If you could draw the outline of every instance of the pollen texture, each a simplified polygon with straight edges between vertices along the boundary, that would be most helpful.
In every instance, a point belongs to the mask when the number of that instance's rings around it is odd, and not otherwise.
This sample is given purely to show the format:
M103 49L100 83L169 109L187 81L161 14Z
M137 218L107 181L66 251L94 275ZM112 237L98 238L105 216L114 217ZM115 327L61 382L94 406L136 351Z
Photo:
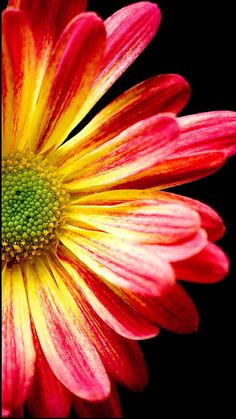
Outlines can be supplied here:
M15 154L11 155L3 162L2 179L2 259L8 261L20 261L26 259L32 259L35 255L39 255L57 243L57 230L63 220L63 214L68 198L54 168L45 160L41 160L32 153L26 154Z

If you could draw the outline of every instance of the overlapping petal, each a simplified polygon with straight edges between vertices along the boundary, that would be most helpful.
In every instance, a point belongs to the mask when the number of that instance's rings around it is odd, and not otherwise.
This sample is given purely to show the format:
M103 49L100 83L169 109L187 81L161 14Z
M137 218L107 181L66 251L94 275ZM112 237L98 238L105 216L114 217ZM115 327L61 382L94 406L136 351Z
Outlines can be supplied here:
M43 65L44 61L48 59L51 51L61 33L69 22L71 20L78 14L86 9L87 0L70 0L68 3L63 0L44 0L42 6L42 1L38 0L30 1L32 0L9 0L8 5L21 10L25 13L29 20L35 39L37 50L37 59L41 66Z
M173 74L167 74L154 77L138 84L119 96L90 121L77 135L65 143L53 153L50 157L56 165L61 166L68 165L73 158L77 160L89 152L113 138L132 125L144 119L146 119L159 113L169 112L178 113L184 106L189 98L190 88L187 82L180 76Z
M152 167L158 162L162 161L174 148L176 143L179 131L178 126L174 118L164 114L160 116L155 116L139 122L128 128L116 137L91 152L87 154L74 164L64 167L61 173L65 180L65 185L68 191L94 191L117 185L132 178L141 177L144 171Z
M154 188L140 189L122 189L102 192L91 194L73 199L72 205L79 206L85 205L87 207L88 205L95 206L111 206L133 201L133 202L145 200L154 200L161 204L167 204L172 203L184 205L198 212L200 216L202 228L206 230L209 241L217 241L223 234L225 230L224 223L220 217L213 209L199 201L180 195L168 192L162 191L158 188L152 187Z
M105 43L105 29L102 20L93 13L83 13L70 22L60 36L51 54L46 70L45 75L42 81L32 124L30 142L35 144L35 150L43 152L60 144L79 121L79 111L90 89L96 75L104 49Z
M205 177L213 173L221 167L225 163L226 157L224 152L211 151L213 152L204 152L197 154L187 155L179 157L171 156L142 173L142 175L119 184L119 188L127 188L132 189L136 188L155 187L162 189L186 183Z
M157 327L147 321L127 302L122 293L118 288L113 286L96 275L86 266L85 266L71 253L69 253L67 249L59 247L58 250L58 255L60 262L69 274L72 282L74 282L74 286L79 289L96 313L118 334L129 339L146 339L157 335L159 331Z
M40 258L35 260L33 264L27 263L27 272L28 284L27 288L32 316L39 341L48 363L56 376L70 391L78 396L91 401L100 400L108 396L110 389L109 381L99 356L94 346L85 333L81 324L81 316L77 305L73 298L59 277L55 278Z
M117 334L108 326L104 322L95 312L88 301L81 293L79 287L75 289L72 279L63 268L53 261L54 257L50 259L48 259L52 272L55 277L59 276L63 278L64 283L76 302L80 311L82 327L95 346L107 371L111 377L120 383L130 388L137 389L143 388L147 380L147 373L144 360L141 352L138 346L135 342L125 339ZM138 369L139 373L137 374L136 368Z
M2 387L2 407L6 414L12 414L16 409L21 408L24 401L31 386L34 374L35 352L32 335L28 304L24 284L24 280L22 272L19 265L12 265L11 269L5 265L3 272L2 299L2 380L4 384Z
M49 366L39 343L36 335L34 335L34 341L37 353L36 362L36 368L32 387L26 401L28 412L34 417L43 418L68 417L70 412L71 404L71 394L56 377Z
M30 415L41 417L68 417L71 403L81 417L121 417L120 406L114 380L131 389L142 389L147 382L147 372L142 354L135 340L152 337L158 334L159 326L178 333L189 333L197 330L198 318L196 308L176 279L206 283L220 281L228 273L228 260L222 251L211 242L221 237L224 231L223 221L211 208L195 200L159 190L204 177L221 167L227 157L236 153L236 113L226 111L210 112L176 119L174 115L182 109L189 97L189 86L181 76L168 74L146 80L121 95L90 121L77 135L57 149L80 121L150 42L160 23L160 12L155 4L142 1L119 10L104 23L93 13L83 13L87 0L71 0L68 5L64 0L45 1L11 0L3 16L3 117L4 155L12 151L32 150L43 158L47 156L59 169L66 191L70 193L70 207L66 209L63 224L57 231L57 247L51 249L48 255L3 268L3 412L5 416L23 415L23 405L26 399Z
M84 225L94 227L99 230L105 231L123 239L133 242L151 244L169 244L184 240L195 233L200 227L200 218L196 212L183 205L169 204L163 204L153 200L149 200L132 202L110 206L80 206L76 205L69 208L67 212L67 223L81 227Z
M177 277L181 279L193 282L206 283L214 283L219 281L223 279L227 274L229 270L229 262L226 256L219 247L209 242L207 246L200 252L192 257L180 262L173 264Z
M117 418L121 417L121 410L118 393L116 387L114 383L112 383L111 392L110 396L105 400L101 402L97 403L89 403L84 400L80 399L77 397L73 397L73 406L75 410L79 417L86 418Z
M190 298L184 290L179 284L175 283L164 292L157 298L139 297L136 295L129 293L128 296L134 306L148 319L156 323L160 326L176 333L191 333L197 330L199 320L196 308Z
M86 115L88 112L101 97L114 83L130 65L137 58L154 36L160 24L160 12L156 4L148 2L139 2L122 8L116 12L105 21L105 26L107 34L107 40L105 53L101 65L98 76L83 107L83 115Z
M3 139L3 154L4 156L12 152L25 149L32 116L34 108L35 89L36 77L36 68L35 63L36 59L34 41L30 26L25 15L20 11L9 8L3 12L2 21L2 30L3 34L2 43L2 74L2 117Z
M207 151L215 151L219 150L225 152L228 157L236 153L236 112L226 111L212 111L214 112L209 112L192 115L181 117L177 120L180 126L180 136L178 146L175 152L176 155L187 155Z
M113 284L139 294L150 295L159 295L167 287L174 282L174 277L172 269L170 265L167 261L161 259L158 254L154 256L144 245L129 243L106 233L81 229L73 226L66 225L61 231L60 238L63 244L94 272L108 281Z
M165 192L160 191L155 188L150 189L150 193L154 195L158 200L166 202L171 202L185 205L194 210L197 211L201 219L201 225L203 229L207 232L208 240L211 241L215 241L221 238L224 233L225 229L223 221L219 215L209 206L197 200L192 199L187 197L176 194Z

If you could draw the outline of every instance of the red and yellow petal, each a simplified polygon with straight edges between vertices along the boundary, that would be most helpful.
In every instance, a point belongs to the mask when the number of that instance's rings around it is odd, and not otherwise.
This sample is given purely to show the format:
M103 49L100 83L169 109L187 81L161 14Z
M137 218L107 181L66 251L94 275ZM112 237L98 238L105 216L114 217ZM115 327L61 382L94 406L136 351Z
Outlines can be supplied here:
M22 12L8 7L3 13L2 20L2 30L3 34L2 43L2 64L3 62L2 70L3 74L2 81L2 117L3 139L3 157L11 152L26 150L25 149L28 145L27 140L34 107L36 80L36 68L35 63L36 59L34 41L32 32L26 17Z
M85 266L71 253L63 247L59 246L58 251L58 257L61 264L69 275L74 285L86 299L97 314L102 318L104 322L118 334L129 339L145 339L156 336L160 330L155 326L145 320L141 314L130 305L124 297L124 295L121 290L105 281L95 274L89 268Z
M43 78L39 94L32 124L31 136L30 140L35 146L36 151L44 152L50 150L64 141L67 136L80 120L79 111L90 89L98 70L105 46L105 29L102 20L93 13L84 13L79 15L69 23L61 35L50 57L44 78Z
M136 343L126 339L120 336L109 327L105 323L96 313L81 292L79 288L74 287L72 279L62 267L54 263L54 254L51 259L47 259L55 278L59 277L63 278L63 282L73 297L77 304L81 317L81 326L93 343L101 358L106 370L113 379L126 386L132 389L139 389L143 388L147 380L147 373L145 363L141 352ZM136 368L138 369L139 373L137 374Z
M162 189L179 185L193 181L207 176L213 173L225 164L226 156L224 152L213 151L211 152L204 152L197 154L189 155L178 157L173 156L166 159L143 172L139 175L124 181L125 182L119 184L119 188L135 189L136 188L141 189L153 187L160 189Z
M145 200L154 200L161 204L166 203L164 204L172 203L184 205L192 209L198 213L201 219L201 226L207 233L209 241L215 241L222 237L225 230L224 223L218 214L209 206L199 201L183 196L172 193L166 192L154 187L155 188L139 189L123 189L107 191L91 194L73 199L72 205L84 206L87 207L88 205L95 206L112 206L127 202Z
M28 294L32 316L39 341L45 356L52 370L58 379L73 393L78 396L91 401L101 400L107 397L110 391L110 383L97 351L91 341L84 332L81 322L81 316L77 304L59 277L55 278L49 268L42 262L40 258L36 258L33 263L27 263Z
M160 295L175 279L170 264L165 260L160 258L159 255L153 255L145 246L134 243L130 243L106 233L82 229L72 226L67 225L61 229L60 236L61 242L96 274L113 284L120 287L142 295Z
M217 246L212 243L208 243L208 244L202 251L188 259L173 264L176 274L179 279L188 281L192 282L205 283L214 283L219 281L223 279L227 274L229 270L229 262L226 256L222 250Z
M94 227L99 230L108 232L121 239L144 244L170 244L185 240L197 232L200 227L200 218L196 212L184 205L170 204L166 204L153 200L143 200L109 206L81 206L75 205L70 207L66 214L66 223L80 227L87 226L87 228Z
M99 71L98 76L83 107L83 116L85 116L94 105L105 93L141 53L154 36L160 24L160 12L156 4L148 2L139 2L122 8L116 12L105 21L105 26L107 34L107 40L105 52Z
M12 414L13 411L21 407L29 391L34 376L35 352L31 328L29 311L24 282L23 274L18 264L13 264L10 269L6 264L3 270L2 299L2 392L2 406L6 413Z
M118 393L115 385L112 381L111 392L109 397L104 401L97 403L89 403L77 397L73 397L73 406L75 410L79 417L86 418L121 418L121 408Z
M178 125L174 117L164 114L159 116L155 116L139 122L130 127L111 140L86 155L72 164L64 167L60 174L64 176L66 189L71 192L84 191L95 191L100 189L109 188L123 182L127 182L130 178L134 178L142 176L143 172L164 159L175 147L179 132Z
M36 334L34 341L37 353L36 362L36 368L32 387L26 401L27 408L31 416L41 418L69 417L71 405L71 394L56 377L49 366L39 343Z
M211 241L215 241L219 239L223 236L225 229L223 221L220 217L212 208L205 204L197 200L183 196L171 193L159 191L152 187L149 192L159 200L165 202L169 202L181 204L186 205L196 211L197 211L201 219L201 227L207 232L208 240Z
M41 61L41 63L50 56L50 52L58 39L61 33L69 22L71 20L78 14L86 10L87 0L70 0L68 3L63 0L44 0L43 5L41 0L34 0L33 2L30 0L9 0L8 5L20 10L24 12L28 18L33 32L37 49L37 59Z
M175 153L182 156L205 151L217 151L217 150L225 152L228 157L236 153L236 112L226 111L212 111L193 115L185 116L178 119L180 126L180 136L178 146Z
M69 164L70 160L79 158L113 138L132 125L142 120L150 117L161 112L170 112L177 113L185 106L190 94L190 89L188 83L180 76L173 74L167 74L151 78L145 81L140 83L122 94L105 108L88 123L85 128L50 155L50 159L58 166L63 166Z

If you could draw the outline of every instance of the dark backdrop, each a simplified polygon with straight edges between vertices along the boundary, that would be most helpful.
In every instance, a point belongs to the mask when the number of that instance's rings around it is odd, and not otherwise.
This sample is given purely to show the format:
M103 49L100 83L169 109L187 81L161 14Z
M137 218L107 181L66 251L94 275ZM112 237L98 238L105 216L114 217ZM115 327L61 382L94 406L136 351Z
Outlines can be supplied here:
M235 217L236 212L235 195L236 174L235 169L236 157L227 162L226 166L210 177L174 189L176 192L199 199L213 207L224 219L227 229L225 236L219 243L231 260L231 272L223 282L213 285L204 285L184 284L199 310L200 318L200 327L198 332L192 335L184 336L161 331L158 338L141 343L149 371L149 384L142 393L132 393L120 388L124 417L193 418L225 418L236 417L235 400L235 384L236 366L235 359L236 347L234 338L236 313L235 258L236 251L235 232L236 228ZM236 33L232 0L217 1L205 0L158 0L158 4L162 13L162 22L157 35L148 47L95 108L98 110L123 91L138 82L153 75L170 72L182 74L192 86L192 99L181 114L197 113L204 111L226 109L235 110L235 69L234 58ZM90 0L88 9L97 11L104 19L121 7L134 1Z

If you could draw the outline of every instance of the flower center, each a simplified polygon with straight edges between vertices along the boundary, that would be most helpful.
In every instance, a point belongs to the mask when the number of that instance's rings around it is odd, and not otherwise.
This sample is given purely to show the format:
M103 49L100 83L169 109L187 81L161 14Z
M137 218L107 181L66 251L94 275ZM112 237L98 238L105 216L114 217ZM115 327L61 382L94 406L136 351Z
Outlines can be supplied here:
M32 153L24 154L18 153L10 155L7 159L3 161L2 180L2 259L5 260L21 261L27 259L32 259L35 255L39 255L57 243L57 230L63 219L63 212L68 198L57 175L54 168L45 160L41 160Z

